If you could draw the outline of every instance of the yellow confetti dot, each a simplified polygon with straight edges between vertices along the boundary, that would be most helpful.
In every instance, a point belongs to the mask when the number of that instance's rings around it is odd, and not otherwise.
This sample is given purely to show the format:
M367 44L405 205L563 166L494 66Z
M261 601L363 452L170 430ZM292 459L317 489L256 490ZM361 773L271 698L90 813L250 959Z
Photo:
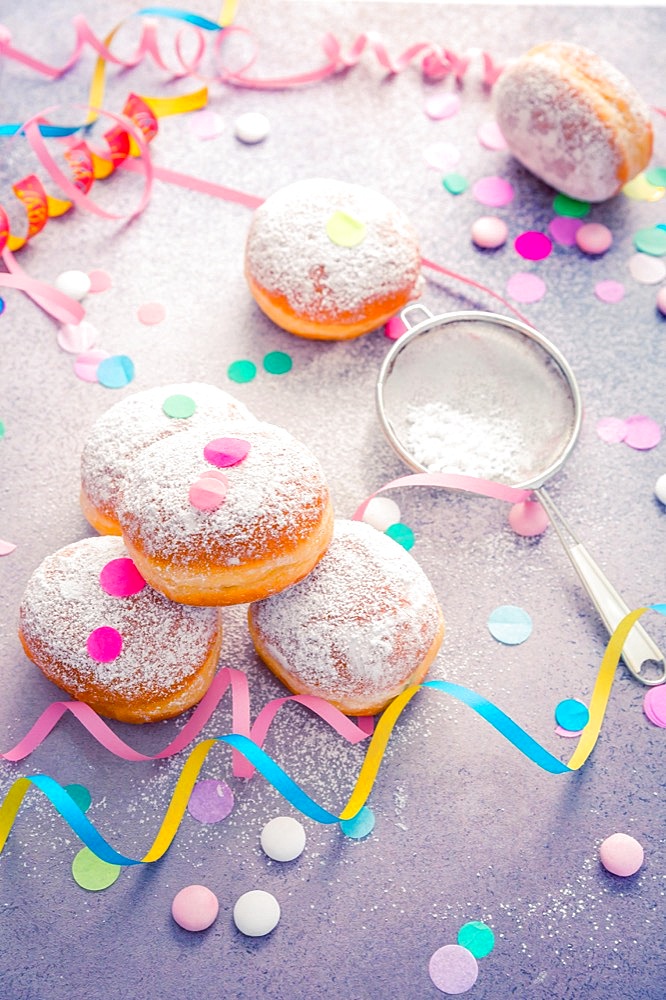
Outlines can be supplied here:
M666 192L666 188L650 184L644 173L640 173L628 183L623 186L622 191L627 197L636 200L641 200L649 202L655 202L661 199Z

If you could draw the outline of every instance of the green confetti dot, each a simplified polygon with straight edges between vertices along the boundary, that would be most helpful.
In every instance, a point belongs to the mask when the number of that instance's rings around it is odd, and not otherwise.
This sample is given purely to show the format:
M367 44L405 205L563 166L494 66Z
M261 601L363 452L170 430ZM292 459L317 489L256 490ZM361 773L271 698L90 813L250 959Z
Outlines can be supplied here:
M661 256L666 254L666 231L657 226L639 230L633 237L634 245L638 251L655 256Z
M415 537L413 531L406 525L400 522L397 522L386 529L385 534L401 545L407 550L411 549L415 542Z
M656 187L666 187L666 167L654 167L645 172L645 179L652 185Z
M257 371L256 365L250 360L239 360L231 363L228 367L227 374L229 379L237 383L244 383L252 381L255 378Z
M196 410L196 403L191 397L181 394L175 394L165 399L162 407L163 411L168 417L176 419L185 419L191 417Z
M5 427L4 423L0 420L0 439L4 438L5 432Z
M82 812L86 812L92 801L90 792L86 787L79 784L70 784L65 786L65 790Z
M72 874L78 885L91 891L100 891L107 888L117 880L121 871L121 867L106 862L97 857L89 848L83 847L75 857L72 864Z
M468 949L475 958L481 958L486 956L493 950L495 941L494 934L491 928L482 921L470 921L462 926L458 933L457 941L459 945Z
M469 187L469 182L465 177L457 173L450 173L445 175L442 181L444 187L450 194L457 195L464 193Z
M263 360L263 366L266 371L271 374L285 374L291 370L293 363L292 358L286 353L278 351L267 353Z
M333 213L326 224L326 231L330 240L337 245L351 248L362 242L366 234L366 227L364 223L345 212L337 210Z
M583 218L589 214L591 207L589 203L576 200L562 193L558 193L553 200L553 210L557 215L574 218Z

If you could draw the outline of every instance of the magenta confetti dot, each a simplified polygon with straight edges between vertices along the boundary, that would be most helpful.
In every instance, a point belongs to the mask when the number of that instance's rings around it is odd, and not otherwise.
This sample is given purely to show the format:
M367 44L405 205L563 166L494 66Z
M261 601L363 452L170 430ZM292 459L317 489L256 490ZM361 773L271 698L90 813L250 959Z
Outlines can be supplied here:
M385 326L384 331L386 337L391 340L397 340L405 333L407 328L400 315L397 315L388 320Z
M594 289L595 294L600 301L612 304L620 302L623 298L625 294L625 287L622 283L612 280L605 280L597 283Z
M188 804L188 811L192 817L202 824L209 824L216 823L228 817L234 808L234 797L232 789L226 782L210 779L197 781L192 791Z
M94 293L99 293L109 289L112 284L112 280L110 276L106 271L99 269L95 269L88 272L88 277L90 281L90 287L89 292Z
M202 511L215 511L223 505L228 492L228 480L221 473L222 479L211 475L204 475L190 487L188 496L191 505Z
M92 383L97 383L97 371L101 362L111 356L109 352L102 350L91 350L82 353L76 357L74 364L74 371L77 377L84 381Z
M552 250L552 242L545 234L535 231L526 231L519 235L514 242L514 247L517 253L525 259L536 261L544 259L549 256Z
M598 420L596 426L596 431L599 437L607 443L618 443L624 441L627 431L625 420L613 417L605 417Z
M514 199L514 189L510 182L500 177L494 176L489 176L480 179L475 183L472 189L474 196L481 204L494 207L500 207L508 204Z
M546 287L545 283L541 278L534 274L526 272L517 272L509 278L506 286L508 295L518 302L527 303L533 303L542 299L546 291Z
M548 230L553 239L560 245L570 247L575 245L577 231L583 224L581 219L567 216L555 216L548 225Z
M441 992L451 995L457 995L467 992L475 983L478 977L478 964L473 954L466 948L460 945L453 944L441 947L432 955L429 964L429 974L433 983Z
M126 557L112 560L103 567L100 574L100 584L103 590L111 596L120 597L128 597L139 593L147 584L136 567L132 559Z
M666 684L661 684L650 688L644 698L643 705L643 709L646 716L653 724L661 728L666 728Z
M166 312L164 306L159 303L151 302L143 304L137 309L137 316L139 321L145 325L156 325L162 322L165 318Z
M489 121L481 124L477 131L477 137L481 145L488 149L495 151L506 149L507 145L506 141L496 121Z
M116 629L108 626L101 626L90 633L86 642L88 653L91 658L98 662L105 663L115 660L121 653L123 642L122 637Z
M204 447L204 456L207 461L219 468L225 468L237 465L247 457L251 446L249 442L239 438L219 438L211 441Z
M623 442L636 450L649 450L655 447L661 441L661 429L659 424L651 418L643 415L634 415L625 420L626 431Z

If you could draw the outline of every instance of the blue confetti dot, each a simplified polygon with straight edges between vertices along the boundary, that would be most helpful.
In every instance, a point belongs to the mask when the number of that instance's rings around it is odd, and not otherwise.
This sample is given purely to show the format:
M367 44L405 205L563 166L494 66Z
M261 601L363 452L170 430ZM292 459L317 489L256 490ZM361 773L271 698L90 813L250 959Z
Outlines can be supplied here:
M4 313L5 307L5 303L4 299L0 297L0 314Z
M583 729L589 720L589 711L587 706L581 701L574 699L565 699L556 706L555 713L555 720L560 727L570 732L577 732Z
M488 618L487 625L492 636L503 644L514 645L522 643L532 634L532 621L530 615L524 610L518 607L510 605L497 607Z
M97 371L97 379L100 384L107 388L121 388L133 381L135 371L133 362L127 355L113 355L100 361Z
M357 815L350 819L340 821L340 826L344 835L352 839L361 839L369 834L374 829L375 823L375 816L373 811L367 806L363 806Z

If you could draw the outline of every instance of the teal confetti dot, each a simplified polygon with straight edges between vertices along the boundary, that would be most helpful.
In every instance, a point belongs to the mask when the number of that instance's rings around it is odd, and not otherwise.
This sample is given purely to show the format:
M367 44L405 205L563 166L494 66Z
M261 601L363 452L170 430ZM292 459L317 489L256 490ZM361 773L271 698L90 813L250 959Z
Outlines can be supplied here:
M70 784L65 786L65 790L82 812L86 812L91 804L92 798L90 792L85 786L78 784Z
M415 537L411 528L401 522L397 522L386 529L385 534L401 545L407 550L411 549L415 542Z
M196 403L191 397L181 394L175 394L165 399L162 408L166 416L175 419L185 419L191 417L196 410Z
M500 642L509 645L517 645L523 643L532 633L532 621L530 616L524 609L510 605L497 607L490 615L487 624L492 636Z
M97 381L106 388L121 388L133 381L135 372L134 364L128 356L124 355L113 355L100 361L97 370Z
M373 810L367 806L363 806L357 815L350 819L340 821L340 827L344 835L352 839L361 839L371 833L375 825L375 816Z
M286 353L278 351L267 353L263 360L263 366L266 372L273 374L284 374L290 371L293 365L292 358Z
M656 187L666 187L666 167L654 167L645 172L645 177L648 183Z
M494 934L492 930L488 925L481 921L471 921L466 923L460 928L457 938L457 943L463 947L467 948L476 959L486 957L493 950L495 942Z
M661 256L666 254L666 231L658 226L654 226L640 230L634 234L633 240L635 248L639 251L654 256Z
M570 732L577 732L583 729L589 720L589 709L584 703L576 699L565 699L556 706L555 713L555 719L558 725Z
M450 173L445 175L442 181L444 188L450 193L454 195L459 195L465 192L469 186L468 180L460 174L456 173Z
M589 214L591 207L588 202L579 201L561 193L558 193L553 200L553 210L557 215L574 218L583 218Z
M255 378L257 371L256 365L251 360L239 360L233 362L228 366L227 375L230 380L237 383L246 383L251 381Z
M4 423L0 420L0 439L4 438L5 432L5 427Z

